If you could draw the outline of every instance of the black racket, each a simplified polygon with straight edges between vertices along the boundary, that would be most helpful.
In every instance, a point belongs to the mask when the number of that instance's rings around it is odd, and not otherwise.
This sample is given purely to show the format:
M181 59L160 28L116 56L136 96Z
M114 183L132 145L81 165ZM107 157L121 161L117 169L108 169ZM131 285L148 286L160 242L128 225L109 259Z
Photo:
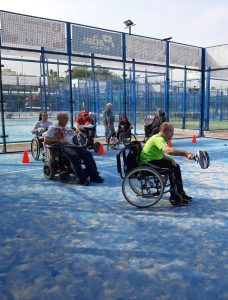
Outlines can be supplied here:
M203 169L207 169L210 165L210 159L208 154L207 151L202 150L198 150L195 154L194 156L194 160L198 163L199 163L200 167Z

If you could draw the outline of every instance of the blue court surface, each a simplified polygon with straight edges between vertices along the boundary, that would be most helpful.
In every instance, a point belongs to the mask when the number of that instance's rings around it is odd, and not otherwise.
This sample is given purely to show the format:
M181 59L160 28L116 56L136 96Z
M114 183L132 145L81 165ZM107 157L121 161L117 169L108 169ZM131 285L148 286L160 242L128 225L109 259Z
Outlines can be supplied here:
M120 300L133 299L169 299L182 300L186 299L203 300L228 299L228 246L227 242L228 164L228 142L223 140L207 139L197 139L197 144L192 144L190 139L174 140L172 146L194 152L198 149L208 150L212 165L204 171L193 161L189 161L182 157L176 159L181 165L186 192L195 198L187 207L174 207L169 203L167 195L156 205L148 209L138 209L130 205L122 195L121 186L122 181L116 170L116 151L106 151L104 156L94 155L101 175L106 180L103 184L93 183L89 186L83 187L76 185L73 179L66 185L55 180L50 181L43 178L41 161L34 161L30 156L30 164L21 164L22 154L0 154L1 170L0 189L1 193L0 226L1 230L0 243L0 299L36 300L57 299L92 299L116 299Z

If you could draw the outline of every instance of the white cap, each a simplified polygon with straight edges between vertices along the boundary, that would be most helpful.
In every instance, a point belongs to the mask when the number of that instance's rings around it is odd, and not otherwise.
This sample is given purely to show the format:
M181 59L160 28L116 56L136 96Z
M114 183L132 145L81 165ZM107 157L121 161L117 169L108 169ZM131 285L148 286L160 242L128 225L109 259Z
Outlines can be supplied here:
M113 106L112 103L107 103L106 106Z

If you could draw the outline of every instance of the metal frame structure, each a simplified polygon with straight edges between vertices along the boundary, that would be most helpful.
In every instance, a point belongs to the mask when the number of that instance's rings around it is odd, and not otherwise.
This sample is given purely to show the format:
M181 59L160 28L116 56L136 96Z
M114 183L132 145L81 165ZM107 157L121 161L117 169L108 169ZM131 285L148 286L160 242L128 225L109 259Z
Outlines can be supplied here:
M137 123L141 122L142 116L156 109L157 105L161 106L166 113L167 119L172 121L172 114L171 107L175 103L174 99L172 71L179 71L183 72L182 80L183 84L183 90L181 94L176 95L177 106L182 106L174 110L181 113L182 117L181 128L186 128L186 120L190 97L187 84L190 80L186 77L188 71L199 72L199 92L196 96L199 103L199 136L204 136L204 130L210 130L210 85L212 73L228 69L228 64L216 66L219 55L216 54L216 49L209 49L171 42L171 38L161 40L125 33L78 24L23 15L4 11L0 11L0 20L2 27L0 38L0 61L35 63L40 65L40 100L43 110L50 110L51 89L48 78L50 66L56 65L59 74L59 68L63 65L66 69L66 79L64 92L57 83L54 88L55 110L69 110L71 126L73 126L75 112L84 106L95 113L99 122L99 115L104 104L112 100L116 103L115 114L130 114L130 118L136 129ZM2 152L6 152L5 111L6 95L10 95L10 91L3 90L5 85L2 79L2 64L1 66L0 81L2 136L4 148ZM72 68L79 66L91 70L91 77L85 82L84 91L81 87L83 81L78 78L78 86L72 86ZM96 70L108 70L121 74L116 84L114 78L105 80L106 92L102 91L102 83ZM25 47L26 37L12 25L12 18L19 27L21 23L31 24L31 28L28 28L28 41ZM160 77L164 80L158 82L150 80L156 76ZM80 99L82 92L87 100L86 104ZM152 92L155 86L160 86L160 92ZM33 40L34 32L37 28L37 40ZM19 95L19 76L17 76L18 88L18 99ZM228 109L226 102L225 115ZM118 85L118 92L114 91ZM140 74L144 76L138 78ZM30 91L31 96L34 91Z

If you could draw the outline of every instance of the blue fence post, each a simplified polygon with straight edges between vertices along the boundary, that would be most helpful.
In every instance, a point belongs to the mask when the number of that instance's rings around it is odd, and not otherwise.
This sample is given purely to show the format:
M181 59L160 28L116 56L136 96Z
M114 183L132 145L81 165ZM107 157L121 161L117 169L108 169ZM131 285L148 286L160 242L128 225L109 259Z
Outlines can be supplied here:
M67 46L68 64L68 79L69 91L69 95L70 113L70 119L71 127L73 127L74 120L73 117L73 102L72 85L72 80L71 63L71 56L72 52L71 47L71 23L67 22L66 24L67 36Z
M124 114L126 114L127 108L127 104L126 87L126 75L127 77L126 72L126 41L125 37L126 37L125 33L122 33L122 51L123 67L123 102L124 100L123 106L124 110Z
M182 129L185 129L186 125L186 112L187 96L187 83L186 85L187 79L187 70L185 65L184 74L184 84L183 99L182 107L183 111L182 125Z
M132 84L132 102L133 120L134 130L134 134L136 134L136 130L137 118L136 114L137 110L136 100L137 102L136 95L136 84L135 67L135 59L132 59L132 69L133 73Z
M206 53L206 49L204 48L202 48L201 63L201 86L200 109L200 121L199 136L202 137L204 136L203 129L204 131L204 117L205 99L205 65Z
M207 71L206 82L206 87L205 104L205 130L207 131L209 130L209 126L210 110L210 67Z
M41 71L42 71L41 75L43 78L42 84L42 88L43 94L41 91L41 97L42 111L43 109L43 102L44 104L44 110L47 111L47 104L46 87L46 79L45 64L45 60L44 47L41 47Z
M91 55L91 65L92 71L91 75L92 79L92 100L94 113L96 114L97 110L96 103L96 84L95 79L96 81L95 74L94 58L94 54L92 52Z
M1 136L3 139L3 148L2 152L5 153L6 153L6 136L7 138L5 131L5 127L4 110L4 102L3 93L2 76L2 66L3 68L1 57L1 48L0 50L0 89L1 105L1 115L2 131L2 136ZM0 36L0 48L1 46L1 34Z
M146 109L146 115L149 115L151 110L149 104L149 94L148 83L148 79L147 72L145 69L145 93Z
M166 42L166 71L165 88L165 110L167 122L169 122L170 117L169 106L169 84L170 80L169 75L169 47L170 49L169 44L171 42L167 41Z

